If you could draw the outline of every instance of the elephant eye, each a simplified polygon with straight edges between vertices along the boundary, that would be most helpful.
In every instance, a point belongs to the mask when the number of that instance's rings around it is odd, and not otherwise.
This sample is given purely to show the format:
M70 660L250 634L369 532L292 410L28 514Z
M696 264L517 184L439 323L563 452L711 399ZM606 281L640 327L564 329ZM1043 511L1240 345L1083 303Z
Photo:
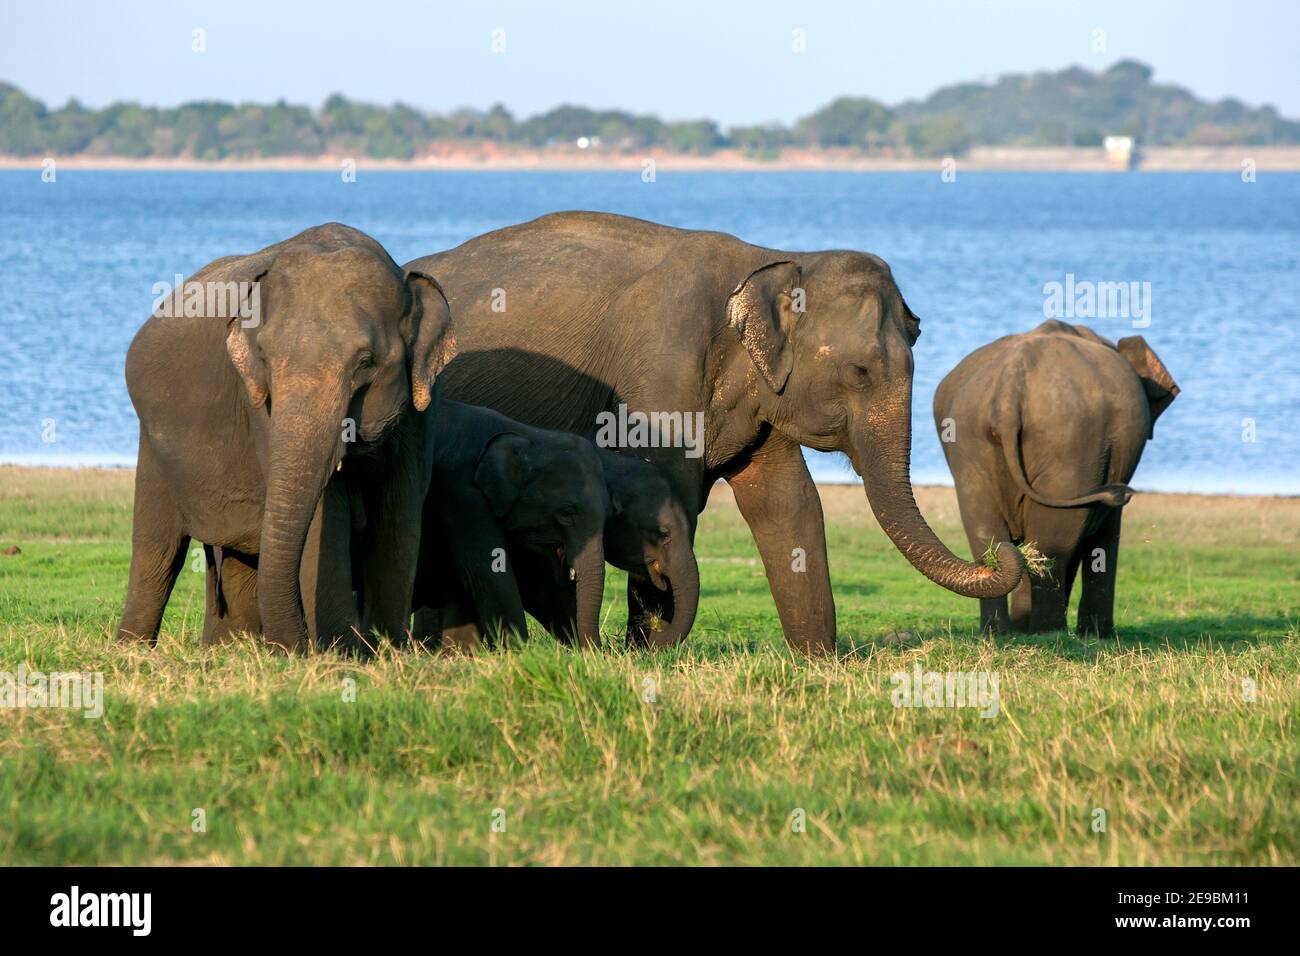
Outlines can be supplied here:
M371 368L374 364L374 356L372 352L368 350L363 350L358 357L357 363L359 368Z
M666 527L658 527L658 533L661 543L667 544L671 539L671 529Z
M844 367L843 377L844 383L847 387L860 390L865 389L870 382L870 372L864 365L850 364Z

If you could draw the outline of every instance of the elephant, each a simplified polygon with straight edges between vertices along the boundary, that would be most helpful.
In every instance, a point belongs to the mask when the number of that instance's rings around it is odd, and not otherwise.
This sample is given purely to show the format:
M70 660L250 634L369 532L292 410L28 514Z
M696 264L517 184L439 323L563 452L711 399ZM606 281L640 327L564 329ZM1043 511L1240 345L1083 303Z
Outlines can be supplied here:
M699 573L691 540L691 523L662 474L648 460L602 447L598 450L611 503L603 537L606 562L669 595L674 612L670 621L653 620L646 611L628 619L628 642L644 646L667 647L680 643L689 633L695 618L700 589ZM563 634L563 624L575 618L576 589L564 579L552 555L530 553L512 554L525 609L553 634Z
M238 629L262 630L268 644L287 651L301 650L308 640L308 618L341 632L351 624L352 555L365 588L362 625L393 634L405 628L418 554L417 528L433 463L421 414L434 398L435 378L456 350L446 298L428 273L403 273L376 240L349 226L330 222L250 254L216 259L160 303L136 335L126 355L126 381L140 424L129 581L118 637L156 643L162 615L192 537L205 543L210 569L204 643L217 643ZM300 576L309 534L325 545L306 589ZM365 527L353 538L358 503L364 503Z
M820 499L800 447L845 452L864 482L868 503L893 544L926 577L964 596L993 598L1010 592L1019 581L1024 561L1010 544L1000 548L998 568L959 559L932 532L916 506L910 481L912 350L921 328L883 259L854 251L787 252L753 246L725 233L676 228L607 213L563 212L487 233L452 249L414 260L407 266L438 275L456 319L460 351L442 376L446 396L491 408L533 425L596 437L610 415L652 417L661 423L657 433L630 427L617 445L655 462L691 523L691 538L714 481L725 480L756 540L787 642L809 654L835 651L836 627ZM644 613L671 622L671 593L632 577L628 585L629 617ZM686 442L686 422L696 423L696 441Z
M944 452L955 481L960 512L970 546L978 557L991 542L1033 542L1051 562L1043 578L1025 577L1011 599L1010 617L1004 597L982 598L980 604L980 630L1040 632L1065 629L1070 594L1078 570L1082 567L1082 590L1077 619L1079 633L1114 634L1113 610L1122 510L1133 494L1128 486L1156 420L1181 390L1142 336L1130 336L1113 343L1085 327L1050 319L1031 331L1003 337L970 353L938 385L933 408Z
M570 620L548 622L557 629L562 623L588 647L598 643L605 570L603 535L611 503L595 445L576 435L526 426L489 409L440 398L437 416L429 422L437 452L424 511L419 561L411 604L416 610L413 633L421 642L433 639L467 648L481 636L527 636L525 612L512 558L522 553L548 555L560 575L572 580L576 596Z

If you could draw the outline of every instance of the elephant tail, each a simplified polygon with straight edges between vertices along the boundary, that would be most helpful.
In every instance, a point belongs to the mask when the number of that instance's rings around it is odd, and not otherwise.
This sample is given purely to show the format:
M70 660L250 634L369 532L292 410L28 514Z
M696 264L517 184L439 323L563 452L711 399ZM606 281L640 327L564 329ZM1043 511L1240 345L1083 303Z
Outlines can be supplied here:
M1046 507L1059 508L1072 508L1098 503L1115 508L1123 507L1133 497L1132 489L1125 484L1119 483L1104 485L1084 495L1073 498L1056 498L1040 494L1031 487L1025 474L1020 454L1020 430L1018 423L1012 428L998 431L1008 471L1021 492L1034 501Z

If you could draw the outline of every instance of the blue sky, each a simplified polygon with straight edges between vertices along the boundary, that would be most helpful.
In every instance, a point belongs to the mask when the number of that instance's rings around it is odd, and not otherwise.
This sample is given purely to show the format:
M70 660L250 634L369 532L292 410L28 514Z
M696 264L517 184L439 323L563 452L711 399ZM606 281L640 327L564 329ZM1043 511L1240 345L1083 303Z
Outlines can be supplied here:
M315 106L332 92L378 102L402 101L437 111L502 102L517 115L528 115L564 102L654 112L667 119L714 118L726 125L773 120L788 122L839 95L870 95L892 105L949 83L1076 64L1098 69L1126 56L1151 63L1159 81L1177 82L1208 98L1234 95L1253 105L1271 101L1287 116L1300 116L1300 2L1105 1L1101 2L899 0L894 3L736 0L488 2L301 2L150 2L134 0L32 3L6 0L0 14L0 77L57 106L73 94L92 107L123 98L164 106L201 98L267 101L282 98ZM206 53L191 52L194 28L206 30ZM791 52L794 29L805 31L806 53ZM493 53L493 30L504 29L505 52ZM1093 52L1093 30L1105 30L1105 52Z

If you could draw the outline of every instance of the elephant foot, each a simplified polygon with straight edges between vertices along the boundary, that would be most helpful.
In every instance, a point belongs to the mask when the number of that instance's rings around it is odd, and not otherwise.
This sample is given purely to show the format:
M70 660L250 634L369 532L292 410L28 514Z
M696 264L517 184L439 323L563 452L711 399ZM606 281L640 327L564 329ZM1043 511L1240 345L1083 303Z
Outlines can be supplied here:
M1086 618L1080 617L1077 629L1080 637L1091 637L1104 640L1116 638L1117 634L1112 621L1101 618Z

